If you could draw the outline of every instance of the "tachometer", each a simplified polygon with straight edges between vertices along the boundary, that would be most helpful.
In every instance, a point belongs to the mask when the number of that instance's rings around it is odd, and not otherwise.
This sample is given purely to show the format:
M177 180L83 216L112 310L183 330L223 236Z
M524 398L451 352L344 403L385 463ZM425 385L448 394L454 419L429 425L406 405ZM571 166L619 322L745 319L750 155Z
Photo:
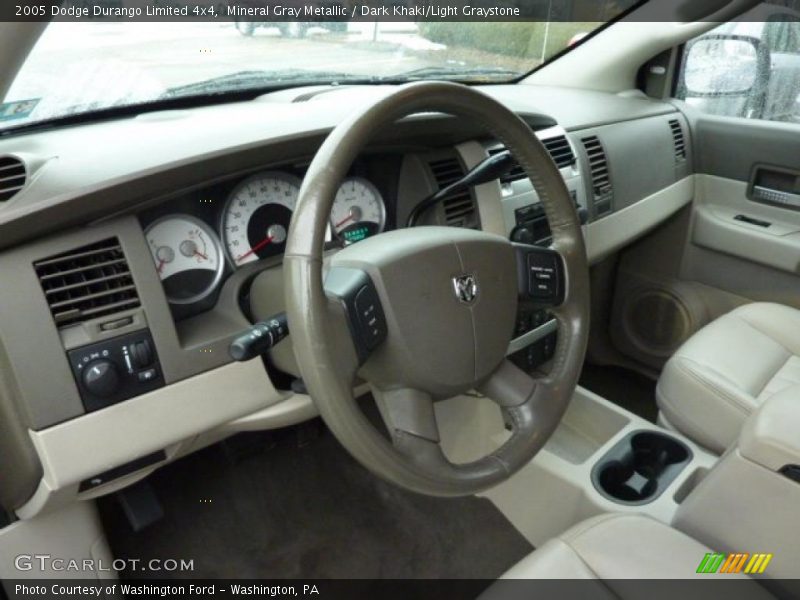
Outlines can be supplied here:
M215 233L206 223L187 215L170 215L161 218L151 224L144 233L153 257L158 274L169 302L175 304L189 304L202 300L212 292L220 280L224 266L221 247Z
M250 177L237 186L228 199L222 218L222 234L229 257L236 267L253 261L282 253L284 249L288 228L296 202L300 186L300 179L291 175L278 172L266 172Z
M331 213L331 224L335 235L347 243L356 242L377 234L384 230L385 223L385 205L379 190L369 181L360 177L350 177L343 181L336 195Z

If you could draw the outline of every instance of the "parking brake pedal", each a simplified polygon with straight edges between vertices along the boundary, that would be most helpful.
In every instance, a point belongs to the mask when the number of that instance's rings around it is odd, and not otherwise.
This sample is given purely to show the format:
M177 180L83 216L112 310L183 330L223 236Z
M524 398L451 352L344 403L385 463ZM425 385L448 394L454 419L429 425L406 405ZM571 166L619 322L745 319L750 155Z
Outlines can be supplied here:
M152 486L146 481L141 481L118 492L117 497L134 532L139 532L158 521L164 517L164 510Z

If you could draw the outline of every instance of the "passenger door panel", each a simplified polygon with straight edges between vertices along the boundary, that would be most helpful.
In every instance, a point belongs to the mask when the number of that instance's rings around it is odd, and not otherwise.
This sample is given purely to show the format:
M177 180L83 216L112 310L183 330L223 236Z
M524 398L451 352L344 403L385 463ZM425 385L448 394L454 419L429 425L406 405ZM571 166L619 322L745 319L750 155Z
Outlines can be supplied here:
M748 196L755 169L765 167L800 174L800 125L712 116L682 105L689 122L695 161L695 191L693 205L623 252L619 258L611 317L611 337L617 350L640 363L657 370L687 338L705 324L738 305L753 301L778 302L800 308L800 210L755 201Z
M725 254L741 261L754 263L798 276L797 284L800 291L800 178L800 126L794 124L693 115L695 149L698 165L692 230L681 274L698 276L692 264L703 257L693 252L693 246ZM733 271L725 288L747 296L748 286ZM773 198L772 192L783 194ZM793 204L780 204L786 200Z

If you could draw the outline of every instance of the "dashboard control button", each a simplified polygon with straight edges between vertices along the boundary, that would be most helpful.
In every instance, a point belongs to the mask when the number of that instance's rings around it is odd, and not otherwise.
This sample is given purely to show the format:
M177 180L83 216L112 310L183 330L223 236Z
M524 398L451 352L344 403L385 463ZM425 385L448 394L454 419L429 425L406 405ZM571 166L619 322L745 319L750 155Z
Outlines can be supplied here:
M129 316L102 323L100 327L103 331L108 331L117 329L133 324L133 317Z
M146 370L138 372L138 380L141 382L148 382L154 380L157 376L157 371L155 368L151 368Z
M129 348L134 365L138 368L145 368L152 364L153 360L153 353L149 341L145 339L146 340L137 341L130 344Z
M67 352L70 365L85 409L89 412L100 410L117 403L162 387L165 382L160 367L156 348L148 330L141 330L129 334L107 339L97 343L73 349Z
M120 378L116 365L112 361L105 359L102 359L89 363L83 371L82 377L84 386L93 394L97 396L104 397L112 395L119 388Z

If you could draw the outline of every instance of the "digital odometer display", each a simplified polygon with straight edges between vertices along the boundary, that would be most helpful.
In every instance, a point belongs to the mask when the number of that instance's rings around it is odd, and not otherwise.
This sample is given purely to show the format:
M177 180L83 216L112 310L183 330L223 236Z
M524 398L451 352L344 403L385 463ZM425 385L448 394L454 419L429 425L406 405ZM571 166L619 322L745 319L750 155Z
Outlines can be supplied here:
M368 222L353 225L339 232L339 236L347 243L354 243L362 240L377 234L379 230L376 223Z

